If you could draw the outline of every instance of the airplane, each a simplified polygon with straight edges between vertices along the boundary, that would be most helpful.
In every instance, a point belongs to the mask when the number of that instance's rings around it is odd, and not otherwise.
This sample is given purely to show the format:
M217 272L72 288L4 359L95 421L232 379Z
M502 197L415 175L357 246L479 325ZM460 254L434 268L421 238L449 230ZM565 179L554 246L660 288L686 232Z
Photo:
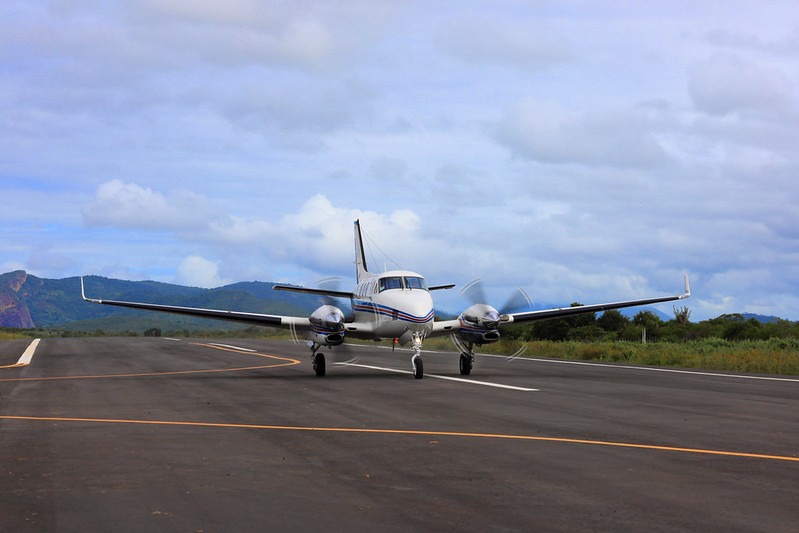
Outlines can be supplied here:
M317 377L326 375L325 355L319 350L341 345L346 338L395 341L404 346L410 343L413 349L411 363L413 378L423 379L422 345L425 338L449 335L460 350L459 369L461 375L469 375L474 365L474 347L497 342L500 338L500 328L513 324L686 299L691 295L687 274L684 280L684 293L677 295L562 308L506 313L502 313L487 303L479 302L470 306L455 319L436 321L432 293L439 290L452 289L454 284L429 286L422 275L409 270L390 270L378 274L368 271L359 219L354 221L356 286L352 292L276 284L273 289L322 296L329 299L338 298L349 299L354 316L347 318L340 308L330 303L323 304L307 317L273 315L226 310L206 309L147 303L119 301L86 297L83 277L81 277L81 296L85 302L239 322L251 325L278 327L304 331L311 353L312 366Z

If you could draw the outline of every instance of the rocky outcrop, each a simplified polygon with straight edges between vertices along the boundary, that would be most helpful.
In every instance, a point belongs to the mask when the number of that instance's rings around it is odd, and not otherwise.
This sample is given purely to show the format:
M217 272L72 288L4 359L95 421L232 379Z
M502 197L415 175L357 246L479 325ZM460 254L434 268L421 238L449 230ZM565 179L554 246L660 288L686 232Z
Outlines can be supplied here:
M20 291L27 280L27 273L23 271L17 271L3 275L0 279L0 323L0 327L27 329L36 327L26 304L20 297Z

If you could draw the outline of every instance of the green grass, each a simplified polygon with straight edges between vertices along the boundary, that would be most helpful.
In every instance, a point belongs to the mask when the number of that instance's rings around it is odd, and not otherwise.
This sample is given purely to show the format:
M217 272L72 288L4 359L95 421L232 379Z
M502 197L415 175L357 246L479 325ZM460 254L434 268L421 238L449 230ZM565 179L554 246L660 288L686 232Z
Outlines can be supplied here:
M641 365L673 367L755 373L799 375L799 339L772 339L760 341L731 341L714 338L680 343L659 342L646 344L621 341L588 342L568 341L533 341L529 342L505 341L483 347L483 353L510 355L524 347L523 356L606 362L617 362Z

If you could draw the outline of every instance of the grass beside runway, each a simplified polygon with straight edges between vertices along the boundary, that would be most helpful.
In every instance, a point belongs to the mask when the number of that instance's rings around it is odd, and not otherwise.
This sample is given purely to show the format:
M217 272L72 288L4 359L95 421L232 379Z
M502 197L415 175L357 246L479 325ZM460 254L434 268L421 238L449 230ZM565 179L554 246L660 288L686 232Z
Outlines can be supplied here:
M493 345L483 346L479 352L503 355L511 355L591 361L616 362L639 365L674 367L735 372L787 375L799 375L799 339L777 339L745 341L733 341L712 338L678 343L670 342L653 342L644 344L639 342L619 341L586 342L578 341L501 341ZM433 348L429 340L424 347Z

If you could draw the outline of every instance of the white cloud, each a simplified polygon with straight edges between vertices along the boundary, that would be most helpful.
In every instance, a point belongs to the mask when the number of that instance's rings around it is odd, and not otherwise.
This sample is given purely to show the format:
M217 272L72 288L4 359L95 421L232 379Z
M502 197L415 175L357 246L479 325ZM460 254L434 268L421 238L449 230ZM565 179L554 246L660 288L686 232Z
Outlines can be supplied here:
M737 112L766 112L770 114L790 112L789 104L795 95L788 77L778 69L750 61L739 55L725 53L715 55L706 61L698 64L691 69L688 86L690 95L697 108L712 115L724 115Z
M176 282L180 284L194 287L213 288L229 284L230 280L221 278L219 274L219 264L196 255L191 255L182 260L177 268L176 275Z
M93 201L85 206L82 211L84 222L88 227L101 226L124 228L136 228L161 231L181 231L192 230L207 225L213 214L205 198L190 191L174 191L168 196L154 190L118 180L113 180L99 185Z
M653 132L646 116L627 110L613 111L569 112L556 103L545 103L530 98L507 108L496 126L494 134L497 140L508 148L517 156L547 163L593 165L620 167L650 167L667 162L668 158Z
M548 20L546 25L536 21L521 21L517 19L500 19L490 16L483 16L479 18L467 18L448 21L446 28L440 33L440 41L447 51L465 62L483 65L507 65L522 69L540 69L573 59L573 54L570 44L563 33L554 28L558 25L555 20Z

